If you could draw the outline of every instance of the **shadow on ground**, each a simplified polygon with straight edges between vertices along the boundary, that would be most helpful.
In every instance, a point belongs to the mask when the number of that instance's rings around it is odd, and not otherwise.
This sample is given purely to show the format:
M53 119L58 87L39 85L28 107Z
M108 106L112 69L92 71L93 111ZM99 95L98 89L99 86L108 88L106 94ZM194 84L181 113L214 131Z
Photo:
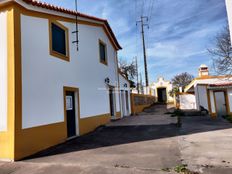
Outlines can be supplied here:
M151 125L147 125L111 126L106 126L98 128L96 131L69 141L60 145L56 146L25 159L25 161L32 159L48 156L86 150L112 146L133 143L160 139L174 137L176 136L193 134L232 128L232 125L225 121L220 119L214 119L214 120L209 117L204 116L199 116L195 117L187 117L182 119L182 127L180 128L175 124ZM167 115L163 112L161 116L165 119L171 116ZM163 105L158 107L161 109L164 108L165 113L167 106ZM157 116L155 112L153 112L153 117ZM149 112L151 115L152 108L150 108ZM146 119L147 116L140 115ZM158 112L160 118L160 109ZM132 117L128 118L133 120L133 117ZM153 109L153 111L157 110L153 108ZM156 105L152 107L157 107Z

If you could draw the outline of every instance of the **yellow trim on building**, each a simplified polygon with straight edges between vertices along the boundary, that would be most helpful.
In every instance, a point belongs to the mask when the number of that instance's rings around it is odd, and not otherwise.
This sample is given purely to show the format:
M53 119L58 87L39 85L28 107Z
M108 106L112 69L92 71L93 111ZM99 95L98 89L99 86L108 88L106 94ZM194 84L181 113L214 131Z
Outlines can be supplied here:
M224 89L222 90L214 90L213 93L214 98L213 96L214 100L215 110L216 111L215 115L217 118L217 106L215 93L218 92L223 92L224 94L225 101L226 105L226 111L229 116L230 114L230 105L228 96L226 88L224 91Z
M135 115L138 113L142 112L145 108L149 107L155 102L156 98L155 96L146 95L140 94L131 94L131 112L134 116ZM147 99L150 98L151 98L155 101L152 103L146 104L142 104L136 105L135 102L134 97L135 97L138 96L143 97Z
M26 129L22 129L22 78L21 45L21 14L38 17L45 18L49 20L60 20L72 22L76 22L74 19L64 18L57 16L28 10L22 7L14 2L15 3L9 3L8 6L0 7L1 12L3 9L7 11L7 31L8 71L8 94L7 98L8 102L7 106L8 110L8 120L7 125L8 127L6 132L0 132L0 159L19 160L23 158L38 152L47 148L58 144L66 141L67 137L67 127L66 120L63 122L40 126ZM109 122L111 117L109 113L80 119L80 114L78 112L79 124L79 134L82 135L91 131L97 128L98 126L103 125ZM100 26L104 28L102 24L94 24L82 21L79 22L84 24ZM67 89L71 89L76 90L79 92L78 88L64 88ZM78 108L80 113L79 99Z
M212 114L212 109L210 95L210 90L209 89L205 89L207 90L207 95L208 109L210 114Z
M121 112L116 112L116 118L119 119L121 118Z
M7 85L7 91L8 89L7 98L7 131L5 132L0 132L0 158L3 159L14 160L14 155L15 133L15 129L14 125L15 121L15 73L15 47L14 40L15 42L14 33L15 35L14 26L14 11L13 7L9 7L9 8L3 10L7 12L7 54L8 52L7 63L7 80L8 78Z
M79 121L79 127L80 135L83 135L90 132L94 130L98 127L102 125L104 125L109 122L110 122L110 117L111 119L110 113L101 115L93 116L86 118L81 118Z
M30 16L47 19L51 19L57 21L61 21L73 23L76 23L76 19L74 18L61 16L53 14L50 14L42 12L36 11L29 9L26 8L22 6L15 2L12 2L7 4L4 6L9 5L14 5L20 8L22 14L29 16ZM78 24L94 26L97 27L101 27L109 39L112 45L115 50L119 50L111 35L109 30L107 28L104 23L95 22L92 20L88 20L78 19Z
M103 65L108 65L108 61L107 50L107 44L100 39L99 40L99 44L98 42L99 50L99 59L100 63L105 64ZM100 46L101 44L104 45L105 51L105 61L103 61L101 57L101 53Z
M16 140L15 156L15 160L19 160L25 157L29 156L38 152L46 149L53 146L66 141L67 137L67 133L66 124L65 122L60 122L62 123L57 123L35 127L27 129L22 130L16 134L17 142Z
M210 76L198 77L192 80L191 83L186 86L184 90L186 92L191 88L195 81L199 80L214 79L215 78L216 79L231 78L232 78L232 75L225 75L223 76ZM206 84L201 84L204 85L208 85Z
M54 56L55 57L59 58L66 61L70 61L70 55L69 51L70 53L69 44L69 32L68 28L63 25L57 21L49 19L49 45L50 55ZM66 55L64 55L53 50L52 41L52 24L55 24L56 25L65 31L65 36L66 44L65 42L66 50Z

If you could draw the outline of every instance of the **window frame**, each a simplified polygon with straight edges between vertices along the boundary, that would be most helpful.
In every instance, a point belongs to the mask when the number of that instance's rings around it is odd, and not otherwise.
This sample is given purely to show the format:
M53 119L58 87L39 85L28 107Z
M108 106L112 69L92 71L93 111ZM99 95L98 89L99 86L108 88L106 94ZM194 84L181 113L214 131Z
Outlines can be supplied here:
M49 43L50 51L50 55L55 57L69 62L70 61L69 46L69 32L68 28L63 25L57 21L53 20L49 20ZM53 51L52 34L52 24L56 25L57 26L65 31L66 53L66 55L60 53L54 50Z
M101 63L107 66L108 65L108 61L107 50L107 44L100 39L99 40L99 59L100 63ZM105 60L104 62L101 58L101 47L100 46L101 44L104 45L105 49Z

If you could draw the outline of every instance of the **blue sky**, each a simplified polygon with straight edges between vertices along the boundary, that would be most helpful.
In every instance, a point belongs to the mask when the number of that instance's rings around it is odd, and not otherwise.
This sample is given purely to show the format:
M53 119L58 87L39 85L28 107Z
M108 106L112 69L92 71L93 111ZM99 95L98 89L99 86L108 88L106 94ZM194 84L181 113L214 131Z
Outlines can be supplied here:
M155 81L159 76L163 76L166 79L171 79L173 76L182 72L188 72L197 77L197 68L202 64L207 64L210 68L212 64L210 55L207 52L207 48L211 48L214 42L213 38L227 23L226 9L224 0L78 0L78 11L88 14L107 19L109 22L119 42L123 48L123 50L119 52L119 58L124 59L131 62L134 56L138 57L140 71L143 73L143 62L142 45L140 33L140 28L136 26L136 20L138 20L142 14L150 18L149 22L150 26L149 30L145 28L146 36L146 40L148 59L148 66L150 82ZM61 6L72 9L74 8L74 0L42 0L44 1Z

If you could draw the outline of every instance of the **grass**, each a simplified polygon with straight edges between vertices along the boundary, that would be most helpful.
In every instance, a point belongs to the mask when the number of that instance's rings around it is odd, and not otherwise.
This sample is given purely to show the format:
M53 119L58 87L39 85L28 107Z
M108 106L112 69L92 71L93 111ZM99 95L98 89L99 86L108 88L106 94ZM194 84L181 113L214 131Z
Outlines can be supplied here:
M183 174L200 174L198 172L194 172L189 170L187 167L189 165L185 164L182 164L178 165L176 167L172 168L163 168L162 171L170 173L171 172L174 170L176 173Z
M188 169L186 164L182 164L177 166L174 168L174 170L176 173L185 174L198 174L200 173L191 171Z

